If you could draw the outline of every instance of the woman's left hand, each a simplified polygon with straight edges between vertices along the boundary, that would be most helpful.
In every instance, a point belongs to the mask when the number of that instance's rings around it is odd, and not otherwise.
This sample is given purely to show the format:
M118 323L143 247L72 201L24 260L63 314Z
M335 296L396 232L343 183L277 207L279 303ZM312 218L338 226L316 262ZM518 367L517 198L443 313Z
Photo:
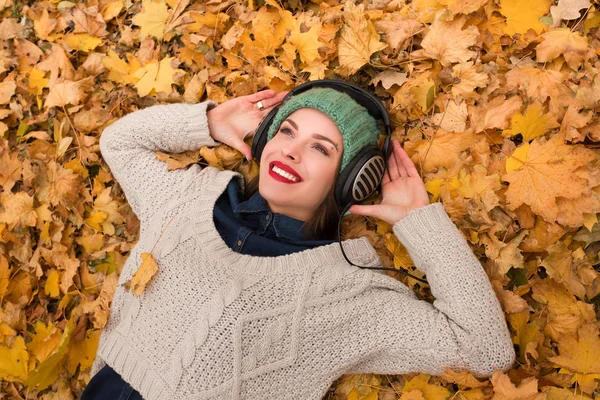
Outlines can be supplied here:
M412 210L429 204L429 198L423 182L414 164L407 154L402 148L397 140L392 140L392 151L388 159L388 164L386 172L382 181L382 200L380 204L374 205L354 205L348 210L353 214L371 216L385 221L393 225L398 221L403 218Z

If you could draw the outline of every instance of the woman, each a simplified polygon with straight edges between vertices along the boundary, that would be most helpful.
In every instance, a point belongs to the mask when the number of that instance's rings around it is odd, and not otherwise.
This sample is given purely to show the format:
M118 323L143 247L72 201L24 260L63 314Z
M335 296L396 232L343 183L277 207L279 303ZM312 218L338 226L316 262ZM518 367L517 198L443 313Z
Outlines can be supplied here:
M408 250L417 267L426 274L436 301L432 304L418 300L406 286L378 271L358 269L347 264L333 237L319 237L325 227L318 219L331 220L332 189L338 174L362 148L373 143L378 134L377 125L367 111L344 94L314 89L292 97L279 107L260 158L259 190L247 200L240 201L243 179L235 172L198 167L168 172L166 166L155 158L154 150L178 152L225 143L251 158L252 154L243 139L285 96L269 90L231 100L218 106L209 101L194 105L173 104L156 106L127 115L102 132L101 151L141 223L140 238L122 270L107 326L102 335L90 382L81 398L162 399L320 399L337 377L349 373L401 374L411 372L441 374L445 368L466 369L482 377L510 367L514 360L514 350L499 303L482 268L439 202L431 205L414 165L395 140L382 185L382 203L375 206L351 206L352 213L374 216L393 224L393 231ZM139 299L122 286L137 269L145 252L156 258L160 270ZM342 242L347 256L363 265L378 266L381 262L366 237Z

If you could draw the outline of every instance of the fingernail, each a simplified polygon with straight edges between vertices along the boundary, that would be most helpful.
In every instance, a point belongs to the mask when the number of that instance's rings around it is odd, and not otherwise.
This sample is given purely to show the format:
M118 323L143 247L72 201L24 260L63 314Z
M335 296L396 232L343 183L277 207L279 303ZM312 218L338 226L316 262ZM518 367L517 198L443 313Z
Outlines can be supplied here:
M349 211L347 211L344 215L345 216L353 214Z

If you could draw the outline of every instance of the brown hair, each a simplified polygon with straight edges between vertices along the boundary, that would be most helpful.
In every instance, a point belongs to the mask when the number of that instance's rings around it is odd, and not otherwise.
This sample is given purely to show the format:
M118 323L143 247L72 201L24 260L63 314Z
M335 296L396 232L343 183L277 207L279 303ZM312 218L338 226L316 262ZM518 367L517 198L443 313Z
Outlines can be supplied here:
M334 190L334 184L324 200L319 206L314 214L303 226L304 236L305 239L325 240L326 239L337 239L337 224L340 216L340 212L335 201ZM245 195L247 199L254 194L258 189L259 185L259 174L246 184Z

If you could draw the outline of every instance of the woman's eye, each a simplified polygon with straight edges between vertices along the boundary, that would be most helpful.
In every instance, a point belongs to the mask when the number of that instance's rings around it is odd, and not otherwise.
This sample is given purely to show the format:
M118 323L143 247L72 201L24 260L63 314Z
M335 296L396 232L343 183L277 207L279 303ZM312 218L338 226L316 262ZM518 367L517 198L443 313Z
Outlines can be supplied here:
M318 144L313 147L315 148L319 151L323 153L324 155L328 156L328 153L326 149L320 145L319 146Z
M287 128L283 128L279 131L282 133L286 135L290 135L291 137L292 133L291 130Z

